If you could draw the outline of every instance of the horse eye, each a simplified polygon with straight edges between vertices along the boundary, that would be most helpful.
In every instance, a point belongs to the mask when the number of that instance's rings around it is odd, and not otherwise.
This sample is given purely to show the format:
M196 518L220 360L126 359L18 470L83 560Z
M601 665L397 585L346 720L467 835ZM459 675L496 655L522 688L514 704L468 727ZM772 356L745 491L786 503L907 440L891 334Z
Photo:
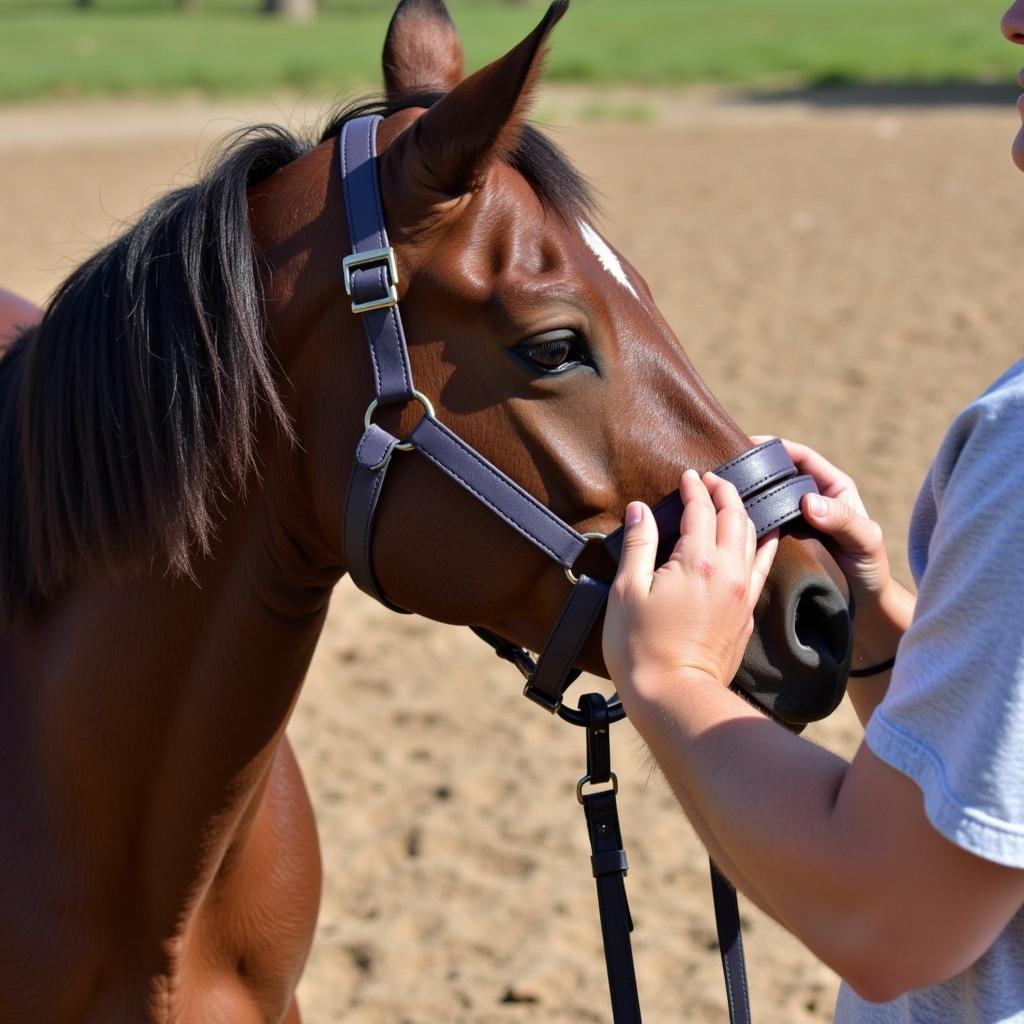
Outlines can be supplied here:
M534 336L527 342L517 347L515 351L535 369L548 374L560 372L590 361L589 353L583 339L574 331L567 329L558 329Z

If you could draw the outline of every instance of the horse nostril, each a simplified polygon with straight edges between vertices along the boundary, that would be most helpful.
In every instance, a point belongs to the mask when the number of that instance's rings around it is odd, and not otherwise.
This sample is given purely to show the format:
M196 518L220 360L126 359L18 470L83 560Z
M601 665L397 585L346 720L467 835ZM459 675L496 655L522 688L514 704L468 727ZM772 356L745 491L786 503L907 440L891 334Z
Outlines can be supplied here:
M794 728L824 718L836 708L843 697L852 651L852 630L848 608L842 593L829 577L817 572L803 576L769 593L762 610L757 630L752 638L735 681L737 687L776 718Z
M847 606L838 590L814 582L797 595L793 615L791 636L803 651L805 660L807 654L817 655L818 665L830 668L845 664L850 654L851 638L851 625Z

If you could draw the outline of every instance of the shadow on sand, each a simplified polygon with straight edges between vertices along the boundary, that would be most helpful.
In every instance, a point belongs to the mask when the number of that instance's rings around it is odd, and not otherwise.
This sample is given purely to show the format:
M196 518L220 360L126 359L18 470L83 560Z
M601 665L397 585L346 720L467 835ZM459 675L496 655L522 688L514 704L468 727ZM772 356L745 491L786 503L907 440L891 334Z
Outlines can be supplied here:
M1007 82L987 83L953 81L932 84L893 82L884 82L873 84L825 84L764 91L752 91L744 96L745 101L755 104L767 104L797 102L824 108L836 109L866 107L937 107L1012 106L1022 89L1012 81Z

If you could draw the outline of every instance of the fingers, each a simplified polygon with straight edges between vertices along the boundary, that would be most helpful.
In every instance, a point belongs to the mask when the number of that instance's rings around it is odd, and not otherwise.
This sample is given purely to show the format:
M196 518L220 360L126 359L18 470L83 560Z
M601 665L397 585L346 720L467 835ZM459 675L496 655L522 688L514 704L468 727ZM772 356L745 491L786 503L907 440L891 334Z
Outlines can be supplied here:
M757 546L751 569L749 599L749 607L752 612L763 590L770 572L779 546L780 535L779 530L775 530L765 536Z
M679 541L669 561L655 571L658 537L652 512L637 502L628 507L620 568L610 596L603 633L604 659L624 699L640 701L662 689L661 679L707 677L725 685L735 676L753 627L753 611L771 566L777 541L772 539L758 549L752 525L734 486L710 473L703 478L689 470L679 483L683 504Z
M680 494L683 504L683 510L680 526L680 538L672 557L681 554L684 549L688 549L690 554L699 557L709 555L716 547L717 525L717 511L705 484L694 470L689 469L683 474L680 485Z
M649 592L654 573L658 543L658 533L654 518L649 508L643 502L632 502L626 507L625 526L622 553L615 581L631 593L645 594Z
M746 555L750 528L752 523L735 486L729 482L710 472L704 475L703 479L712 502L717 511L716 540L718 547L732 549Z
M879 525L854 509L846 501L821 495L804 495L801 507L807 521L816 529L834 538L846 552L856 557L874 556L883 545L882 531Z
M756 532L735 486L728 481L708 471L702 478L693 470L687 470L681 479L680 492L683 503L683 512L680 527L680 539L672 556L682 556L684 551L692 557L710 556L716 548L737 553L748 569L752 562L756 544Z
M867 513L855 482L818 452L806 445L783 438L779 438L799 471L813 477L821 493L829 497L842 499L863 516ZM774 439L769 435L752 435L750 439L755 445Z
M725 569L731 581L730 587L752 610L760 595L773 563L779 540L779 531L774 531L759 545L754 526L734 485L712 473L705 473L702 479L694 470L687 470L681 480L680 491L684 506L680 527L680 538L670 559L683 566L698 567L702 573ZM650 538L642 540L637 527L634 539L638 558L641 547L644 551L642 573L629 569L619 571L632 578L642 576L643 585L648 592L653 581L657 539L653 518L648 512ZM624 564L631 534L627 528L623 558Z

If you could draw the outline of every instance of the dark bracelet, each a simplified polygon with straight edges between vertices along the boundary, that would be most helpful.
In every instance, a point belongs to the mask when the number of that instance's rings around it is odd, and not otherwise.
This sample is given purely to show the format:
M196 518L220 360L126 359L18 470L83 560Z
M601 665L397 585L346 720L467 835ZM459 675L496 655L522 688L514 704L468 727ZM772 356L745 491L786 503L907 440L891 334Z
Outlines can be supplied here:
M887 671L893 668L896 660L895 656L885 661L870 667L861 669L851 669L848 675L852 678L862 678L877 675Z

